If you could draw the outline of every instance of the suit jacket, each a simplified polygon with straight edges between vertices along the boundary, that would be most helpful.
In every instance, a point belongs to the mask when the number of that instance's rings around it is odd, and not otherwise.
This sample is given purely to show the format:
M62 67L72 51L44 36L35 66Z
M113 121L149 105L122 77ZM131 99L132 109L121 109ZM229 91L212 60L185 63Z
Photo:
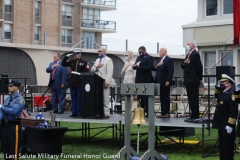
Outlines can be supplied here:
M96 72L98 75L104 79L105 79L105 83L110 85L108 86L111 87L116 85L116 84L113 78L112 79L113 73L113 64L112 59L106 56L103 57L101 63L104 65L100 68L98 68L99 72ZM91 69L92 72L94 72L98 69L94 66L97 66L99 64L100 60L100 58L96 59L95 63Z
M61 84L64 84L66 88L67 85L67 81L68 71L67 67L63 67L61 64L62 62L60 59L58 63L59 65L56 69L55 73L54 74L54 81L56 85L61 86ZM46 68L46 72L49 73L50 73L49 86L50 88L52 81L52 71L54 70L53 68L54 62L52 62L50 63L48 68Z
M135 62L136 65L139 61L140 63L138 68L137 68L133 66L133 69L137 70L136 71L135 83L152 83L153 81L152 71L152 67L154 62L153 57L148 54L142 57L140 56L138 56Z
M152 68L153 71L156 71L155 78L155 83L160 83L160 86L165 86L166 81L170 82L171 85L172 83L172 79L174 71L174 69L173 60L168 56L166 56L163 61L163 64L160 66L156 68L155 66L160 62L158 61Z
M237 103L232 97L234 93L233 89L231 88L224 92L224 93L222 92L218 95L216 109L214 115L212 126L214 128L224 130L226 126L227 125L231 127L235 128L235 126L238 114L238 105Z
M194 49L190 55L189 60L190 58L190 63L188 64L181 63L181 67L184 71L184 85L187 86L199 86L200 82L200 80L202 80L203 69L202 62L201 62L199 53L195 50ZM187 59L188 55L184 58Z

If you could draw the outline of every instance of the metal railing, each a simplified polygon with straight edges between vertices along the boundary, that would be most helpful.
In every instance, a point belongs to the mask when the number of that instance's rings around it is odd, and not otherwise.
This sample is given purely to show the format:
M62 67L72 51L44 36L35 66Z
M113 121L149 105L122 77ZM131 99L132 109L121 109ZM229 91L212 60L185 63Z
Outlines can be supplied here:
M62 18L62 26L72 26L72 19L66 19Z
M99 5L108 6L116 7L116 0L82 0L82 3L93 4Z
M88 45L84 45L84 43L83 43L81 48L90 49L97 49L101 47L105 48L106 49L107 49L107 45L101 44L93 44L89 46Z
M62 43L62 47L72 47L72 43Z
M12 21L12 14L8 12L5 12L4 15L4 20L11 21Z
M35 24L40 24L40 17L39 16L35 16Z
M114 21L98 20L87 19L83 19L82 23L82 27L91 28L103 29L110 30L116 30L116 22Z
M72 3L72 0L62 0L62 2Z

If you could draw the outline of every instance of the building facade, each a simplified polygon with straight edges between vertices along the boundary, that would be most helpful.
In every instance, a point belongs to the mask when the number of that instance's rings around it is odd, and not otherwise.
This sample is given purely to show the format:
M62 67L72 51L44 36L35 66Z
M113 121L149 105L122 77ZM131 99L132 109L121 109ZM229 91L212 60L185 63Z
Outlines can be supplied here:
M102 34L107 33L116 33L116 22L114 21L101 19L101 12L116 10L116 0L0 0L0 74L7 75L11 77L27 78L27 85L32 85L45 86L48 84L49 76L46 72L49 63L53 61L53 57L54 53L60 53L63 57L65 52L74 50L74 48L82 48L82 57L89 62L93 62L98 58L97 49L102 46L107 49L107 45L102 43ZM125 61L124 56L124 52L112 51L107 51L108 56L113 59L114 67L114 78L120 83L119 79L123 77L120 73ZM180 69L180 64L183 58L182 56L171 56L175 62L175 76L182 77L182 70ZM155 54L154 53L155 61L159 58L159 55ZM134 53L134 58L138 57L138 53ZM23 83L24 83L24 79L17 79ZM137 48L132 50L137 52ZM144 44L139 44L140 46Z
M240 59L239 53L240 47L238 46L234 47L233 40L233 0L198 0L198 16L196 21L182 26L183 30L183 46L185 46L188 40L193 39L197 41L198 49L201 56L204 68L204 74L208 74L215 75L216 73L216 68L211 69L216 63L221 62L216 66L235 66L235 74L239 74L240 70L239 71ZM216 78L211 78L211 84L216 84ZM222 58L227 52L229 54L222 59ZM234 79L237 81L240 81L239 77ZM204 82L207 83L207 81L205 78Z

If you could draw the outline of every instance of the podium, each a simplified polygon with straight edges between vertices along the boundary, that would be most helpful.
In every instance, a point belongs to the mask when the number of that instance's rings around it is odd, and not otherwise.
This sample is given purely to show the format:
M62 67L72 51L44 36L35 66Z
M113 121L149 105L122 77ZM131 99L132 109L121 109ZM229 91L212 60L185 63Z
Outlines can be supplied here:
M97 119L98 118L100 119L104 117L103 98L103 84L105 80L93 72L82 72L81 75L82 97L82 118L88 118L92 119L93 118Z

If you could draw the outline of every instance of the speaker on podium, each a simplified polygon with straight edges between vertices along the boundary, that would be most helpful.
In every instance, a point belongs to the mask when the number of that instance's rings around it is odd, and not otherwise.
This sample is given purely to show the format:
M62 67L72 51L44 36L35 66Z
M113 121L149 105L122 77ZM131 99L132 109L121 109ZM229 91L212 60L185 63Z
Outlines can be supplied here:
M228 75L229 76L234 80L235 78L235 67L233 66L216 66L216 76L217 80L216 78L216 83L221 79L221 75L224 74Z
M8 77L7 79L8 75L4 75L0 74L0 94L8 94L8 86L7 88L8 82ZM3 77L5 78L2 78Z

